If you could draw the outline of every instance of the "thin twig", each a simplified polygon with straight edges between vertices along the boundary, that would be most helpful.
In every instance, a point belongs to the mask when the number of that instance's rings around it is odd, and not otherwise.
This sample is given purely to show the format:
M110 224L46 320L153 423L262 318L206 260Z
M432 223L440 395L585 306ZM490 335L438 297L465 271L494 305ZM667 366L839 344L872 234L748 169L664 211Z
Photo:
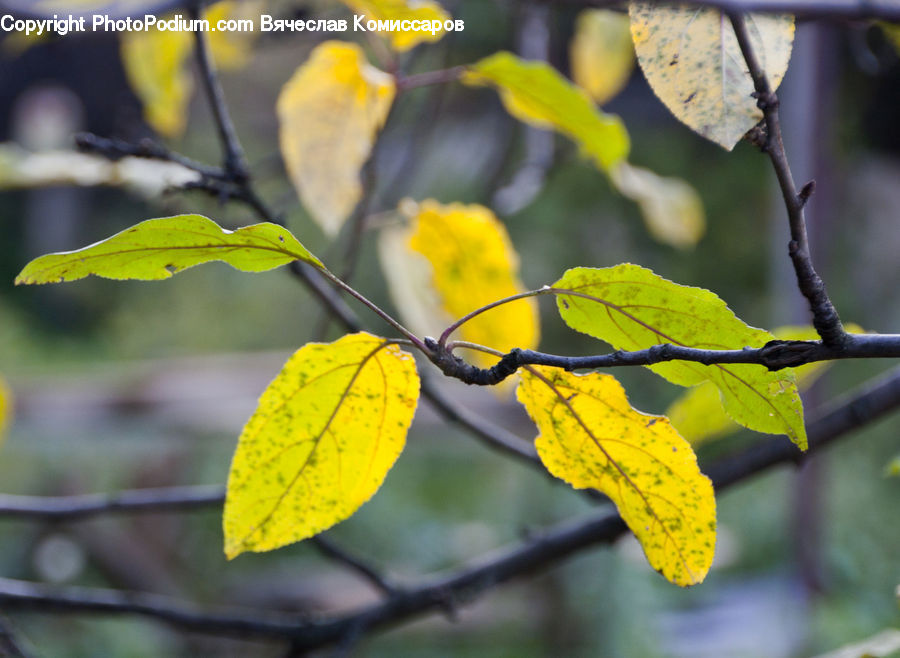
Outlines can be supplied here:
M362 576L368 582L383 594L389 596L394 595L398 592L398 588L376 569L358 556L352 554L321 534L310 538L311 543L325 556L339 563Z
M444 84L458 80L465 71L465 66L457 66L446 69L442 69L404 76L398 73L395 77L396 90L400 93L414 89L419 87Z
M797 191L785 151L781 131L777 97L771 86L752 46L744 15L732 12L729 17L754 84L758 107L763 111L767 129L766 152L769 156L778 180L788 215L791 237L789 252L795 271L799 289L809 303L813 318L813 324L826 346L839 350L844 346L848 336L832 303L827 294L824 283L813 267L806 228L804 207L812 190L810 185L805 186L803 193Z
M184 630L206 633L292 639L294 648L299 652L334 645L360 627L367 633L410 619L445 610L449 600L458 605L471 601L498 585L544 569L588 548L611 543L628 531L626 525L616 513L600 513L553 527L518 544L495 552L447 574L429 579L419 586L406 589L360 611L332 619L313 622L284 621L269 616L207 613L183 604L156 596L95 589L49 586L19 581L0 579L0 605L8 609L117 614L135 614L162 620ZM808 424L809 453L815 452L852 431L876 420L900 406L900 369L895 369L879 381L871 383ZM793 444L783 437L756 445L706 469L718 492L782 463L796 463L804 457Z

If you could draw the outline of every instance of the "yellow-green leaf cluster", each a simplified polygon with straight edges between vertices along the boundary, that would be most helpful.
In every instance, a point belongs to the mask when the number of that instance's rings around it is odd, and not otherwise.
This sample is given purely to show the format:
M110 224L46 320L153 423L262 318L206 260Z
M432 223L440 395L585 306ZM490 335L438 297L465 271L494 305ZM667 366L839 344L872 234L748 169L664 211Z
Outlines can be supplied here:
M587 9L581 12L576 21L575 34L570 44L570 57L573 80L590 94L595 102L602 105L617 95L625 85L630 77L634 67L634 48L632 44L629 19L625 14L608 10Z
M354 12L365 16L365 20L388 21L438 21L442 24L451 17L438 3L430 0L340 0ZM386 35L391 46L395 51L404 52L423 42L436 42L444 36L443 28L433 33L430 29L410 30L379 32Z
M406 202L403 209L411 215L406 247L430 264L430 281L445 315L453 320L483 306L526 290L519 278L519 261L506 230L490 210L480 205L440 204L431 199L418 204ZM538 308L534 298L526 298L499 306L463 324L460 330L460 338L504 352L516 347L531 349L536 348L539 338ZM479 365L486 366L496 362L496 357L478 352L471 357ZM407 300L397 300L402 313ZM393 265L386 263L386 270Z
M632 264L625 264L607 268L575 268L567 271L553 287L558 290L557 301L561 316L570 327L609 343L616 349L639 350L666 343L701 349L740 349L746 346L758 347L775 338L769 332L751 327L740 321L721 299L708 290L679 285L660 277L649 270ZM647 366L653 371L674 384L690 387L711 379L721 393L726 411L738 424L761 432L786 435L804 450L807 444L802 405L793 373L785 370L770 373L764 366L746 364L710 365L684 361L670 361Z
M8 385L2 377L0 377L0 445L5 438L6 432L12 421L13 415L13 399L11 390Z
M727 435L739 429L738 425L731 420L722 405L721 397L717 388L710 380L690 389L672 403L666 411L666 415L682 436L694 445ZM798 390L806 390L830 367L831 362L816 362L800 366L792 369L796 378ZM818 340L819 336L812 326L784 326L773 330L774 337L779 340ZM864 329L854 324L846 324L845 329L852 333L863 333Z
M715 499L712 483L700 472L694 452L663 417L644 414L631 407L620 384L610 375L595 373L582 376L551 368L531 367L523 371L517 395L540 431L535 445L542 461L551 473L578 488L594 488L608 495L641 544L650 564L672 582L681 586L697 584L705 578L714 557L716 532Z
M290 177L301 199L313 218L329 236L335 236L362 196L362 186L359 179L360 169L368 159L377 133L385 122L395 96L395 84L392 77L368 64L362 51L356 44L330 40L317 46L282 89L277 103L281 151Z
M744 134L763 118L752 95L754 86L729 20L716 10L666 4L649 1L631 1L630 8L632 37L640 66L652 89L676 118L701 135L730 150ZM748 14L746 20L752 46L773 89L777 88L786 72L793 44L794 22L791 16Z
M298 259L320 268L325 267L286 228L270 223L262 223L241 228L234 231L223 229L210 219L199 215L181 215L172 217L147 220L93 245L74 251L44 255L28 263L16 279L16 284L38 284L77 280L92 275L113 279L159 280L167 278L180 271L206 262L222 261L241 271L252 272L266 271Z
M695 245L704 234L706 225L704 207L696 190L682 179L662 177L649 170L623 162L611 171L610 179L620 193L638 203L648 230L653 237L660 241L679 248L686 248Z
M586 155L603 171L608 171L627 157L630 144L628 135L619 117L600 112L584 91L567 80L552 67L544 62L527 62L507 52L498 52L468 67L462 82L471 85L489 85L496 88L507 111L518 119L536 127L555 130L575 141Z
M419 391L419 380L413 357L380 337L358 332L328 344L309 343L295 353L261 396L258 406L242 432L229 474L224 514L225 553L230 559L246 551L266 551L310 537L349 517L376 492L401 451L416 408Z

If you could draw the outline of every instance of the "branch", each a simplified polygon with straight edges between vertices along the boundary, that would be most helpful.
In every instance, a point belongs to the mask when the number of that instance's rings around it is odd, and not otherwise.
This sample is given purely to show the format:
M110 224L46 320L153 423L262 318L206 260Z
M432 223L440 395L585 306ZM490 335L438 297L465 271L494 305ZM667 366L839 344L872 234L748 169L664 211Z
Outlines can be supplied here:
M816 19L877 20L900 21L900 8L894 0L656 0L659 4L676 5L686 5L714 8L729 14L751 12L777 14L792 14L799 18ZM625 6L621 0L542 0L548 3L573 6L605 8L616 8Z
M350 553L320 533L310 539L311 543L326 557L339 563L358 574L382 593L388 596L396 595L399 589L377 570L362 559Z
M844 330L836 310L828 296L823 282L813 267L807 234L804 207L815 185L811 181L798 194L783 145L778 108L778 100L754 51L744 17L738 13L731 13L729 17L754 84L758 107L763 111L767 129L767 139L765 149L769 156L776 174L788 214L791 237L789 252L795 271L799 289L809 303L813 318L813 324L825 345L840 350L845 344L848 336Z
M397 592L384 601L344 616L325 621L287 621L269 616L200 612L195 608L160 597L89 588L49 586L0 578L0 605L8 609L29 609L83 613L134 614L157 619L182 629L203 633L291 639L296 650L309 650L339 643L351 633L367 633L473 600L496 585L539 571L590 547L612 543L628 530L616 513L601 513L553 527L514 546L499 550L446 575L434 577L416 587ZM838 402L808 425L809 453L817 452L840 437L881 417L900 406L900 369L894 369L879 381L871 383L842 402ZM717 490L721 491L781 463L798 463L805 455L783 437L761 443L713 465L707 470Z

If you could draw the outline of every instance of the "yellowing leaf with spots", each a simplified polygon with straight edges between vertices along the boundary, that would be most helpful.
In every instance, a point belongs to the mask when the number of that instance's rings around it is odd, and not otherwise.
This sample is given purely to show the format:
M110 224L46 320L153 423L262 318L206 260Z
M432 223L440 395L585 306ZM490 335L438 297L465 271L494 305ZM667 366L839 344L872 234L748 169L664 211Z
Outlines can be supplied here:
M406 211L412 214L408 248L425 258L431 266L431 282L446 313L452 320L490 303L526 291L518 276L518 259L505 228L487 208L477 205L450 204L444 205L428 199L420 204L406 204ZM460 336L463 340L483 345L505 352L513 348L534 349L539 339L538 308L534 298L526 298L497 307L461 325ZM496 362L496 357L478 352L472 357L478 365L487 366ZM398 306L402 309L404 300L398 300Z
M229 474L224 514L225 552L229 559L247 551L267 551L317 534L351 515L377 491L402 449L414 414L419 393L419 380L413 357L382 338L363 333L348 335L330 344L310 343L299 349L263 393L258 406L242 432Z
M141 101L146 121L160 134L167 137L174 137L183 134L187 121L187 107L194 85L187 65L193 51L193 37L189 32L149 30L145 31L131 31L123 33L121 43L121 55L124 68L131 87Z
M678 119L696 132L729 150L763 117L751 95L754 87L729 19L716 10L633 0L629 5L632 35L639 63L651 87L659 98ZM794 22L791 16L748 14L746 19L752 45L773 89L777 88L785 74L791 54L794 34Z
M11 423L13 415L13 397L10 389L2 377L0 377L0 444L2 444L8 428Z
M444 35L443 27L432 32L432 21L438 21L441 25L452 17L437 3L429 0L340 0L357 14L364 15L364 24L370 20L398 22L409 21L408 28L390 31L378 31L377 34L386 36L393 49L399 52L407 51L420 43L439 41ZM426 28L421 21L429 21Z
M692 388L672 403L666 412L672 424L686 440L695 445L730 434L738 430L739 426L731 420L723 407L718 388L709 380ZM801 391L810 387L830 366L831 362L815 362L791 369L796 377L797 388ZM777 340L820 340L813 326L785 326L774 329L772 333ZM845 329L851 333L865 333L862 328L854 324L846 324Z
M28 263L15 280L16 284L38 284L77 280L92 275L113 279L159 280L196 265L213 261L222 261L241 271L250 272L266 271L298 259L320 268L325 268L286 228L270 223L260 223L232 231L223 229L210 219L199 215L181 215L172 217L147 220L97 243L79 250L44 255Z
M586 155L603 171L608 171L627 157L630 143L628 135L619 117L599 111L585 91L571 83L552 67L544 62L527 62L507 52L499 52L471 65L463 77L463 82L470 85L489 85L496 88L507 111L516 118L536 127L555 130L575 141Z
M707 290L675 284L642 267L630 263L602 269L576 268L569 270L552 286L557 292L557 303L562 318L572 328L607 342L616 349L639 350L666 343L701 349L740 349L746 346L759 348L775 337L768 332L748 326L737 317L718 296ZM749 364L706 365L684 361L669 361L648 366L652 371L677 385L689 387L710 379L721 393L726 411L732 419L741 425L760 432L786 435L802 449L806 449L807 440L802 407L793 372L786 370L771 372L762 366Z
M360 170L369 157L378 131L385 122L395 94L395 85L392 77L368 64L359 46L347 42L329 41L319 45L283 88L276 105L280 124L280 147L289 175L305 206L313 218L329 236L335 236L362 196Z
M705 232L705 213L701 199L695 189L682 179L662 177L649 170L623 162L611 171L610 179L620 193L638 203L648 230L653 237L660 241L678 248L687 248L696 244Z
M701 473L695 456L689 445L663 417L644 414L631 407L621 386L613 376L596 373L581 376L553 368L532 367L522 370L518 397L540 430L535 445L541 460L552 474L577 488L595 488L610 497L624 520L640 542L651 566L676 585L687 586L703 582L713 560L716 535L715 497L711 481Z
M608 10L597 10L589 9L581 12L576 21L575 35L570 45L570 57L573 80L590 94L595 102L602 105L617 95L625 85L630 77L634 67L634 48L632 44L629 20L625 14Z

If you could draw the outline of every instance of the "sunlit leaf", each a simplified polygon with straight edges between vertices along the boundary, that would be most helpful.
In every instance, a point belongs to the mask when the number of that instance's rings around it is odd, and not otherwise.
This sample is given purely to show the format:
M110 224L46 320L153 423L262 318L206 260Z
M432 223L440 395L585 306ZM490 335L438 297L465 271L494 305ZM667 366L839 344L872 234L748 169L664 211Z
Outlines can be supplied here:
M11 390L8 385L2 377L0 377L0 445L2 445L7 430L12 421L13 415L13 399Z
M662 177L646 169L623 162L612 170L610 178L620 193L638 203L649 232L658 240L679 248L691 247L696 244L705 232L705 214L702 202L696 190L682 179Z
M763 117L753 97L754 86L729 20L716 10L633 0L630 5L632 35L639 63L651 87L659 98L679 120L701 135L730 150ZM794 37L794 22L791 16L748 14L746 20L752 45L773 89L779 85L787 69Z
M270 550L314 535L349 517L376 492L403 448L419 395L419 380L413 357L381 338L364 333L348 335L331 344L311 343L296 352L262 395L257 408L242 432L230 471L224 514L225 552L230 559L243 552Z
M444 11L439 3L428 0L340 0L357 14L365 15L365 21L371 20L384 21L382 20L399 21L407 20L416 21L446 21L452 17ZM440 29L434 33L429 29L411 30L379 31L378 34L387 36L392 48L400 52L408 50L421 43L439 41L444 35L444 30Z
M595 10L589 9L581 12L576 21L575 35L570 45L570 57L573 80L589 93L595 102L602 105L619 93L628 81L634 68L634 49L631 38L629 19L622 13L609 10Z
M131 31L123 33L121 41L121 55L124 68L130 84L142 103L145 119L160 134L169 137L177 136L183 133L187 122L187 107L193 88L193 83L187 64L193 50L193 37L189 32L151 30L147 31Z
M395 85L392 77L368 64L359 46L346 42L330 41L318 45L281 91L277 105L280 128L281 151L291 179L308 211L328 235L335 236L362 196L360 169L369 157L377 132L385 122L395 94Z
M517 395L540 431L535 445L542 461L551 473L578 488L594 488L608 495L641 544L650 564L672 582L681 586L693 585L703 580L713 560L716 534L715 499L712 484L700 471L693 451L663 417L644 414L631 407L620 384L610 375L595 373L581 376L557 369L534 367L523 372Z
M552 67L545 62L527 62L507 52L498 52L470 66L462 81L470 85L490 85L497 89L507 111L516 118L536 127L555 130L575 141L586 155L603 171L608 171L627 157L629 149L629 138L622 122L617 116L606 114L598 110L584 91L567 80Z
M708 290L679 285L660 277L649 270L631 263L603 269L575 268L567 271L552 287L569 292L557 294L558 308L565 322L572 328L605 341L617 349L638 350L665 343L703 349L740 349L746 346L760 347L774 338L769 332L751 327L739 320L720 298ZM793 373L788 369L770 373L764 366L746 364L712 365L708 366L693 362L671 361L647 366L654 372L677 385L694 386L708 380L714 382L722 394L726 411L739 424L761 432L787 435L803 450L807 444L802 405Z
M263 272L298 259L320 268L322 264L286 228L270 223L260 223L232 231L223 229L210 219L199 215L182 215L171 217L147 220L108 238L80 250L44 255L28 263L16 279L16 284L38 284L77 280L92 275L113 279L159 280L167 278L184 269L212 261L222 261L237 269L248 272Z
M497 300L526 291L518 276L519 262L506 230L489 209L478 205L449 204L444 206L430 199L418 204L408 202L403 205L411 220L406 246L430 265L429 281L436 293L445 317L453 320ZM458 338L505 352L515 347L534 349L539 339L538 309L534 298L525 298L498 307L480 315L462 325ZM497 358L487 354L475 353L471 358L477 364L485 366L495 363ZM403 314L407 299L398 299L397 304ZM393 265L385 263L387 270Z
M724 410L718 388L709 380L690 389L672 403L665 414L683 437L695 446L707 441L730 434L741 428L732 421ZM823 361L804 365L792 369L795 375L798 390L802 391L808 388L831 366L831 362ZM819 336L812 326L786 326L774 329L772 333L777 340L818 340ZM844 327L849 333L864 333L863 328L849 322Z

